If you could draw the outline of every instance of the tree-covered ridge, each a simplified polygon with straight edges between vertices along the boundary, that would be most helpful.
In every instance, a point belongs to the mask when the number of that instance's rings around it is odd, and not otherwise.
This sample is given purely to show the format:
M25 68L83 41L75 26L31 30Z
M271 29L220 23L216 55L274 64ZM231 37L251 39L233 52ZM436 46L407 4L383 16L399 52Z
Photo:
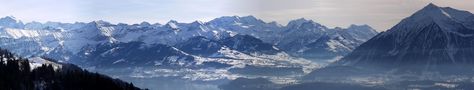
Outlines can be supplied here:
M49 64L43 64L42 66L32 69L28 59L17 57L11 53L6 50L0 49L0 90L140 90L132 84L124 82L120 80L111 78L107 76L96 73L92 73L82 69L74 65L70 64L63 64L61 68L57 69L53 68L53 66Z

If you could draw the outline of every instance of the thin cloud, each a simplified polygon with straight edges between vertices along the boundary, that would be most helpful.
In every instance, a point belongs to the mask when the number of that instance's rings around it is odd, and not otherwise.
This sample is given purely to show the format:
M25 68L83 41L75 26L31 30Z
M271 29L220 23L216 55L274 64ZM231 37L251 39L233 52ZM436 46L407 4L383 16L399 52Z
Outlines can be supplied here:
M81 22L87 22L95 20L105 20L114 23L124 22L125 23L139 23L143 21L165 23L171 19L183 22L191 22L196 20L207 21L217 17L237 15L242 16L249 15L253 15L266 21L276 21L284 25L290 20L302 17L313 20L330 27L346 27L352 24L368 24L380 31L384 31L429 3L432 2L440 6L447 6L474 12L474 0L296 0L204 0L0 0L0 16L14 16L26 22L33 21L38 21L42 22L49 21L72 22L80 21Z

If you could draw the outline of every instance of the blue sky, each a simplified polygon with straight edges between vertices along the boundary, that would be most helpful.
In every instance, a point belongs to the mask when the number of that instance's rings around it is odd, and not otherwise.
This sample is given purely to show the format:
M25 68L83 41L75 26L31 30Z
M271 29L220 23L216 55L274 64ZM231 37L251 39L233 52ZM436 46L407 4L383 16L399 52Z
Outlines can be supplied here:
M381 31L388 29L402 19L431 2L443 7L447 6L474 12L474 0L0 0L0 16L13 16L25 22L35 21L44 22L49 21L72 22L89 22L95 20L103 20L115 23L121 22L126 23L139 23L143 21L154 23L165 23L172 19L181 22L191 22L196 20L207 21L217 17L237 15L242 16L253 15L266 21L276 21L284 25L290 20L303 17L314 20L322 24L332 27L338 26L345 27L351 24L367 24Z

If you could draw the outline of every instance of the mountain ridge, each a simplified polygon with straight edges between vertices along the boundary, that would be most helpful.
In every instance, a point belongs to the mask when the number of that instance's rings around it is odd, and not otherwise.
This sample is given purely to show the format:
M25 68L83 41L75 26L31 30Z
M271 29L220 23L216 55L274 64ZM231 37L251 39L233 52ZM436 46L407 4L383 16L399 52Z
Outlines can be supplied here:
M324 26L311 20L307 20L303 18L289 22L287 26L283 26L273 22L265 22L253 16L246 16L242 17L236 16L224 16L207 22L196 21L191 23L181 23L177 21L171 20L167 23L163 25L158 23L152 24L145 22L130 25L121 23L117 24L112 24L108 22L100 20L87 23L80 22L72 23L49 22L45 23L34 22L26 23L24 27L11 28L7 27L3 28L5 30L5 37L15 39L24 38L33 40L25 40L28 42L34 42L39 44L41 48L48 48L41 50L34 50L40 52L49 52L49 50L54 50L52 46L57 46L61 47L67 51L77 55L81 48L87 48L102 43L114 43L136 41L144 42L149 45L154 44L165 44L171 46L175 46L180 43L185 41L190 38L198 36L202 36L213 40L224 39L237 34L246 35L250 35L259 39L266 43L269 43L275 45L283 50L289 50L282 47L292 48L295 44L287 41L293 41L289 38L299 39L293 36L300 36L304 34L312 37L300 37L308 39L307 41L301 42L301 46L298 46L295 50L285 51L297 56L301 54L296 52L305 49L304 45L311 43L322 35L330 35L325 33L350 33L343 37L356 38L354 44L345 44L348 45L354 45L356 46L362 42L375 35L376 31L369 26L365 25L358 26L356 25L352 25L347 28L343 28L331 29ZM43 46L42 41L48 41L51 46ZM344 49L343 53L337 54L337 56L342 56L347 53ZM361 36L359 32L370 32ZM48 40L34 40L37 38L44 38ZM16 22L20 20L8 20L13 22ZM18 29L22 32L17 32L17 30L10 30L12 29ZM18 52L23 56L24 52ZM37 55L38 54L25 55L28 56ZM330 37L341 37L336 35ZM319 58L310 58L314 60ZM284 38L288 38L285 42ZM351 48L355 46L347 46ZM347 49L350 51L353 49ZM15 52L17 50L11 50Z

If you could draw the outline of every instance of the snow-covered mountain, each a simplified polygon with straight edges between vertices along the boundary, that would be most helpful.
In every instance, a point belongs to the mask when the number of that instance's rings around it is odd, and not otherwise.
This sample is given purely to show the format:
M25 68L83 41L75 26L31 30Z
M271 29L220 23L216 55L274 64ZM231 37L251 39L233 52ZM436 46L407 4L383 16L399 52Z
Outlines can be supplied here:
M22 28L24 27L24 23L18 20L16 20L16 18L11 16L7 16L7 17L0 18L0 26L1 26L0 28L4 27L7 28Z
M21 56L28 57L46 57L58 60L62 62L72 63L91 70L101 72L121 78L137 78L178 77L188 80L200 80L205 81L234 79L240 77L259 77L274 78L281 81L293 80L297 76L301 76L322 65L336 60L350 52L356 47L376 34L375 30L366 25L352 25L347 28L329 28L311 20L303 19L293 20L285 26L274 22L266 22L251 16L223 16L207 22L196 21L189 23L184 23L172 20L164 24L143 22L138 24L113 24L102 20L85 23L81 22L72 23L50 22L43 23L37 22L24 23L12 17L7 17L0 19L0 47L7 49Z
M300 84L303 86L293 85L300 88L292 88L297 89L310 90L316 88L311 86L324 85L316 82L347 83L354 85L370 86L376 88L385 88L388 90L395 90L416 89L420 90L437 89L470 89L472 85L464 83L472 83L472 77L474 74L474 27L474 14L469 12L455 9L448 7L439 7L433 4L430 4L406 18L390 29L377 35L359 46L354 51L338 61L325 67L317 69L306 75L301 79L306 83ZM448 82L452 85L447 86L444 82ZM339 88L341 85L337 85Z
M157 44L161 44L171 46L181 46L177 44L188 42L187 40L198 36L213 40L220 40L228 38L238 34L243 35L248 35L278 48L292 56L301 57L312 60L326 60L340 57L350 52L362 42L363 42L376 34L375 30L366 25L353 25L346 29L338 28L330 29L311 20L299 19L291 21L287 26L283 26L274 22L267 23L252 16L238 17L240 16L225 16L206 22L197 21L190 23L182 23L172 20L165 24L151 24L147 22L130 25L121 23L117 24L112 24L105 21L95 21L87 23L78 22L74 23L46 22L47 23L32 22L24 24L13 17L9 16L1 19L0 36L3 42L1 46L23 56L49 56L56 59L68 61L72 59L82 51L94 48L99 45L105 45L113 43L143 42L146 46ZM322 52L331 52L333 55L326 57L317 57ZM54 57L59 55L54 54L67 54L67 57ZM320 38L329 36L330 40L317 40L327 38Z
M291 21L290 21L288 25L282 33L281 32L282 37L278 39L277 45L282 49L290 54L294 56L302 57L314 60L326 61L329 60L331 62L340 58L350 52L354 49L359 45L377 34L375 30L370 27L366 25L352 25L348 28L341 28L337 27L333 29L327 27L315 22L311 20L307 20L303 18Z
M451 72L459 70L465 74L473 71L469 67L473 67L474 61L474 15L469 12L455 9L448 7L439 7L433 4L429 4L429 5L418 11L409 17L403 20L392 28L385 32L383 32L361 45L350 54L343 58L339 64L354 66L380 66L388 68L406 68L413 70L413 68L407 68L409 67L417 67L417 69L428 70L433 70L445 72L447 71Z

